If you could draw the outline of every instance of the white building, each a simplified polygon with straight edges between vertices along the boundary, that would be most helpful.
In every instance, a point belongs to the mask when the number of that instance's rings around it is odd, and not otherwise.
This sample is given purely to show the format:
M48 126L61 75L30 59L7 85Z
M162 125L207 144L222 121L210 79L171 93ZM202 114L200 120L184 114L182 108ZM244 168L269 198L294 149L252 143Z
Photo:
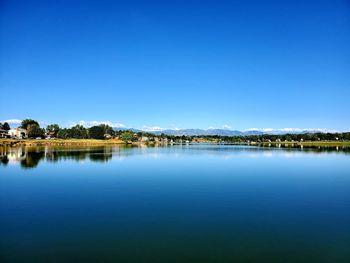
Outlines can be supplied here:
M14 138L23 139L28 137L28 134L26 129L18 128L14 128L16 129L11 129L8 131L8 135L12 138Z
M142 142L148 142L149 140L150 139L146 136L142 136L141 139Z

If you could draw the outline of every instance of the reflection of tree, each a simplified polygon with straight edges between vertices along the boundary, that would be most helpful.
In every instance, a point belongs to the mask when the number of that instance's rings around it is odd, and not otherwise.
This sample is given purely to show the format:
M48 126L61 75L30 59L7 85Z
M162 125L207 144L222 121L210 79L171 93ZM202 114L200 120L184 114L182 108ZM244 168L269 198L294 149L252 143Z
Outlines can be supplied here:
M90 154L89 156L91 161L100 162L106 162L110 160L111 158L112 160L112 153L108 154Z
M0 164L4 165L8 165L6 164L10 161L9 160L7 156L7 154L6 147L4 146L0 146Z
M44 159L49 162L57 162L61 160L67 160L82 161L87 159L91 161L98 162L106 162L112 159L113 153L113 147L103 147L81 148L74 148L76 149L61 147L26 147L0 147L0 164L5 165L10 162L14 161L20 163L21 167L26 168L33 168L37 166L40 161Z
M112 159L112 148L108 147L103 147L105 148L95 149L93 150L95 151L90 151L89 156L90 160L96 162L106 162Z
M16 161L18 162L25 158L26 154L25 155L24 147L12 148L14 147L4 146L0 146L0 164L2 164L6 165L10 162L12 161Z
M76 161L85 160L87 157L88 152L87 151L79 150L60 150L50 149L52 150L48 150L46 154L46 160L52 162L56 162L60 160L74 160Z
M7 165L9 161L8 157L5 155L6 156L1 156L0 159L0 163L4 165Z
M26 158L20 161L21 167L28 168L32 168L36 167L41 159L44 158L45 154L44 152L40 151L36 152L28 152Z
M0 165L6 165L12 162L20 163L21 167L26 168L33 168L37 166L41 160L45 160L49 162L57 162L61 160L65 161L68 160L79 161L88 160L94 162L106 162L111 160L113 156L121 158L139 155L145 155L154 154L157 147L152 147L153 149L138 148L130 145L114 147L109 146L82 148L52 147L24 147L26 146L16 147L0 146ZM178 154L179 150L183 154L193 154L193 152L203 155L229 155L241 153L257 153L277 151L290 152L302 152L306 154L311 153L321 154L325 152L334 152L350 155L350 147L329 147L307 146L301 148L297 145L293 146L282 144L267 146L268 145L254 146L206 145L200 144L189 146L174 146L172 151L169 147L165 152L163 147L159 147L160 153L169 154Z
M283 148L284 151L291 152L299 151L313 153L337 152L339 152L345 154L350 154L350 147L346 146L325 146L305 145L299 145L295 144L289 145L291 144L286 144L280 143L282 144L277 144L267 145L269 146L262 145L261 148L265 150L271 148L271 149L276 148Z

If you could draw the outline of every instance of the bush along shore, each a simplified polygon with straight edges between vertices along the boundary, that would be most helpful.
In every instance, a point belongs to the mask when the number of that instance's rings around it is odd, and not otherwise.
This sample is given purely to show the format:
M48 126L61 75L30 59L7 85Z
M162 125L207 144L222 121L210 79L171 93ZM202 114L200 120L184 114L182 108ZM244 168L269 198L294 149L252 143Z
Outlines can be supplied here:
M116 139L105 140L91 139L52 139L48 140L28 139L0 139L0 145L9 146L17 146L21 145L28 146L95 146L112 145L125 144L126 142Z
M196 139L190 140L184 140L180 137L174 140L161 139L161 138L157 141L148 141L144 142L140 140L134 140L126 141L118 139L48 139L0 139L0 146L70 146L104 146L123 145L130 144L137 145L141 144L150 145L167 145L190 144L206 143L207 144L236 145L246 145L268 147L315 147L343 147L350 148L350 141L306 141L270 142L257 142L253 141L245 142L240 141L234 142L226 142L214 140L206 139L208 140L200 140Z

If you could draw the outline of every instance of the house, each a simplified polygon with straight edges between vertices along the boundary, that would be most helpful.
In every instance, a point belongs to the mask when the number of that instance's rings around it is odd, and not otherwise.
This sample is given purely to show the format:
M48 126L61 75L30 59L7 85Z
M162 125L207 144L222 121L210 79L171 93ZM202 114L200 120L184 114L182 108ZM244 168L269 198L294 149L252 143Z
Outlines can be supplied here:
M46 139L53 139L55 136L55 132L47 132L44 134Z
M7 130L1 129L0 130L0 138L8 138L9 137L8 132Z
M11 129L8 131L8 135L12 138L23 139L28 137L28 133L26 129L18 128L14 128L16 129Z
M148 142L149 140L150 139L146 136L142 136L141 139L142 142Z
M104 138L107 139L112 139L112 136L109 134L104 134Z

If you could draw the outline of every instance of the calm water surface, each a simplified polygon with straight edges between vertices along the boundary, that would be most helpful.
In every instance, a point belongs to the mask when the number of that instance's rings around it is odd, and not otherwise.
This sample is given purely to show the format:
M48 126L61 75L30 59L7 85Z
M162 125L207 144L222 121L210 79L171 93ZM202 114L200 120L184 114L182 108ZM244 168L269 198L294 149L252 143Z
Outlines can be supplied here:
M114 148L81 148L77 149L37 148L1 149L0 182L0 262L7 262L176 262L320 262L335 263L350 262L350 155L343 151L325 151L261 148L242 146L202 146L193 146Z

